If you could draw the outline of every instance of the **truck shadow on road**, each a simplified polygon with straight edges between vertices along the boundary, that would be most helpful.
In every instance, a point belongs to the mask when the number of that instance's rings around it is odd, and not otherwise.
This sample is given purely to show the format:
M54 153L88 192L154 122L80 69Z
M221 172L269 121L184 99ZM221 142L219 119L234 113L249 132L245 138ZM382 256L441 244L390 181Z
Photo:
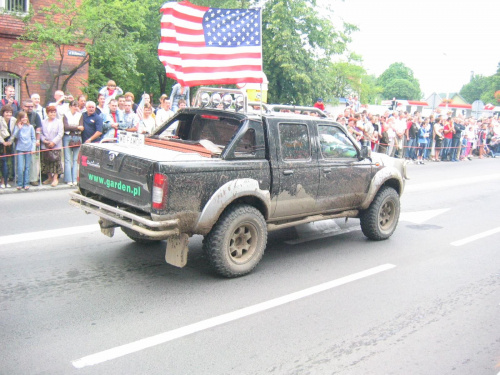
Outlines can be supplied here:
M242 278L260 277L264 273L270 272L275 273L284 267L288 269L293 268L300 272L300 268L309 264L329 262L337 263L345 257L355 256L360 252L365 254L367 246L383 249L387 247L379 243L367 240L359 229L359 224L355 221L343 226L340 233L338 227L330 229L324 226L315 227L311 224L269 232L267 246L263 258L255 270ZM120 258L116 260L125 272L134 272L137 276L166 278L170 281L195 280L206 282L207 279L216 280L228 280L215 274L210 267L202 249L203 237L197 235L190 238L188 260L186 267L180 269L165 263L164 257L166 241L147 245L137 244L133 242L127 243L123 249Z

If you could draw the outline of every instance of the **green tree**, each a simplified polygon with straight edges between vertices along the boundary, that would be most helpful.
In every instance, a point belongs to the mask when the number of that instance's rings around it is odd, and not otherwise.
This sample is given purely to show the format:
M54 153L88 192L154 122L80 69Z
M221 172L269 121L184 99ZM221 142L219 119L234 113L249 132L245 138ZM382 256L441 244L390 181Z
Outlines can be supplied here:
M408 100L415 99L420 99L422 95L419 82L414 76L413 71L402 63L398 62L390 65L388 69L384 71L378 79L378 85L383 88L382 95L384 99L391 99L395 97L398 99L404 99Z
M469 103L473 103L476 100L481 100L485 103L497 103L497 99L493 96L500 88L500 62L498 65L497 72L491 76L487 76L477 75L472 78L470 82L465 85L461 88L460 93Z
M157 1L149 0L144 0L140 2L123 0L83 0L81 7L82 16L85 22L85 33L89 42L87 46L87 51L90 56L89 78L88 85L84 88L90 97L95 96L98 91L109 79L113 79L124 91L132 91L138 97L144 90L149 91L150 87L142 86L143 71L152 65L149 57L153 42L148 25L154 21L157 25L157 34L159 34L159 18ZM152 66L161 66L157 58ZM156 18L152 17L154 8L156 12ZM154 43L158 44L159 37Z
M362 103L375 103L382 89L378 86L376 77L368 75L366 71L361 65L361 57L354 54L350 54L348 60L330 64L327 75L328 83L332 89L332 93L335 98L346 97L353 95L358 95Z
M85 54L77 65L68 69L65 63L67 53L65 45L79 46L83 47L86 36L81 31L83 27L83 21L75 0L64 0L56 4L41 8L36 12L31 8L27 15L20 17L24 24L24 32L18 39L23 42L17 42L13 44L15 51L13 58L24 56L29 64L39 69L44 65L47 69L49 76L47 93L52 93L58 89L66 90L69 80L83 67L89 62L90 58L89 54ZM35 17L44 20L35 22Z
M384 88L383 91L385 98L393 98L410 100L411 99L418 99L420 98L419 94L417 97L415 93L419 92L419 88L417 87L415 83L405 79L397 78L390 80Z
M377 79L374 75L364 75L360 91L360 97L361 103L379 104L381 100L382 87L378 86Z
M318 96L329 98L332 94L327 74L332 55L343 53L350 38L350 33L356 29L353 25L345 24L343 31L337 31L328 17L329 13L323 10L321 14L314 0L270 0L265 3L263 11L263 44L264 66L269 82L269 89L268 96L272 102L296 104L312 104Z
M15 56L25 56L31 64L39 68L43 65L47 66L50 73L47 95L58 89L66 91L68 83L78 70L89 64L89 80L83 89L91 96L95 95L99 88L105 84L108 79L113 78L125 89L132 87L135 78L141 74L137 69L139 52L144 48L140 42L140 36L146 29L147 5L154 0L145 0L141 2L122 0L82 0L81 5L77 6L77 0L61 0L56 4L39 8L36 12L32 10L22 19L24 23L24 32L19 39L30 44L18 43L14 45L17 49ZM77 65L67 69L66 56L66 46L81 46L86 52Z

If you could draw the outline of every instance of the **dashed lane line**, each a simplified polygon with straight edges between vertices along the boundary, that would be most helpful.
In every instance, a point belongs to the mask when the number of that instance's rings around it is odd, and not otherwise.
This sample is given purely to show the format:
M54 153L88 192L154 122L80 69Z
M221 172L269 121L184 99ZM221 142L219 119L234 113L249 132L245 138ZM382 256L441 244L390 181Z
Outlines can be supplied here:
M12 244L29 241L37 241L45 239L49 239L66 236L69 236L77 234L82 234L100 231L100 226L97 224L89 225L48 230L33 232L11 235L4 236L0 237L0 246L3 245Z
M76 368L80 369L89 366L95 365L147 349L183 337L252 315L322 292L326 291L339 286L378 274L395 268L396 266L392 264L384 264L379 266L356 273L296 292L225 314L211 318L192 324L152 336L120 346L106 350L72 361L72 365Z
M493 235L497 233L500 233L500 227L499 227L471 236L451 243L452 246L461 246L474 241Z

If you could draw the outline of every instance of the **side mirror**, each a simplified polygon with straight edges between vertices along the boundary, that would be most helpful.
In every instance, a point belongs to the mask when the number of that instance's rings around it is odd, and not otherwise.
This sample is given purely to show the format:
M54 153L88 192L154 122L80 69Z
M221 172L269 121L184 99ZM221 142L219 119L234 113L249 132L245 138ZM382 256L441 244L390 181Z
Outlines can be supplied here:
M369 146L363 145L361 148L360 159L363 160L369 158L371 159L371 147Z

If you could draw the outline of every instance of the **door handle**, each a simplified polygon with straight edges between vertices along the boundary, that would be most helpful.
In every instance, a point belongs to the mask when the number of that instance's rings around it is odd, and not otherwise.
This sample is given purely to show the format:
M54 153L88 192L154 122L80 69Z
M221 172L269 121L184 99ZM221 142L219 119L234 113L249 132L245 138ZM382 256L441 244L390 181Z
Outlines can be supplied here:
M293 175L294 171L292 170L285 170L284 169L283 174L287 176L289 175Z
M323 168L323 172L326 173L330 173L332 170L332 168Z

